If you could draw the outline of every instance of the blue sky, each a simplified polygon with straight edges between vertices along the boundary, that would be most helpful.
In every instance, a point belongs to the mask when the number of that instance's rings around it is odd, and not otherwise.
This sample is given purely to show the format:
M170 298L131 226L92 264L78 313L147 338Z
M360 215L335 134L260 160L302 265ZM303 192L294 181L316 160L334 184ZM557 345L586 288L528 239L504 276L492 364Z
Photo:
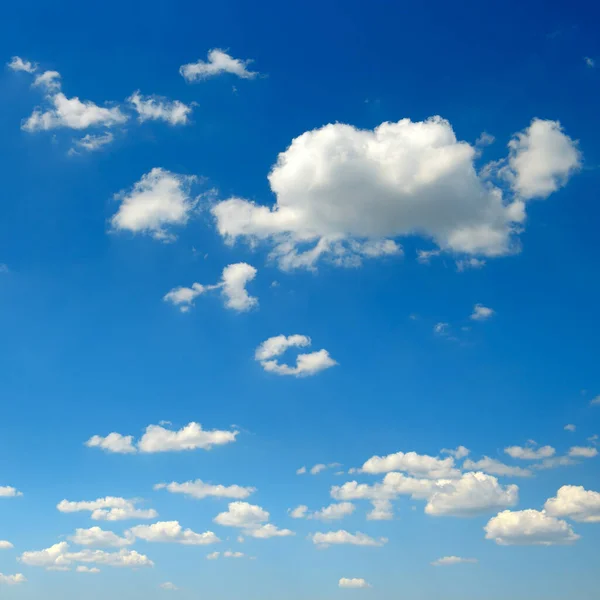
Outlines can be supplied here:
M598 218L600 55L595 27L600 12L588 3L407 4L306 2L300 7L238 2L188 3L51 7L42 3L8 6L0 28L2 197L0 204L0 399L0 598L20 599L182 598L391 598L467 600L596 598L600 497L597 436L600 430L600 383L597 376Z

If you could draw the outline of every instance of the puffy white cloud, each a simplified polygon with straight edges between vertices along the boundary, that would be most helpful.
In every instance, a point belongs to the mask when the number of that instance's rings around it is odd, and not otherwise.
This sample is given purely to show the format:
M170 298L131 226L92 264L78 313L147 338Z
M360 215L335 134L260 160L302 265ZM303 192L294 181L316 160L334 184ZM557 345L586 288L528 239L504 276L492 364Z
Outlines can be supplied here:
M4 540L0 540L0 550L8 549L12 549L14 547L12 543L8 541Z
M16 488L9 486L0 486L0 498L4 498L19 497L23 495L22 492L18 491Z
M575 521L591 523L596 522L600 522L600 493L595 491L587 490L582 486L565 485L560 488L555 497L548 499L545 504L544 508L547 514L556 517L564 517L569 518Z
M276 202L272 208L235 197L217 203L212 210L220 234L230 243L239 238L270 241L274 246L271 256L282 269L313 268L320 258L327 258L336 265L357 266L363 259L400 254L401 248L393 239L417 234L432 240L441 250L471 256L499 256L518 250L517 235L525 218L525 202L519 197L505 198L500 187L493 184L487 174L478 174L474 164L479 152L466 142L458 141L449 122L437 116L420 123L404 119L396 123L384 122L373 130L364 130L342 123L330 124L302 134L279 156L268 177ZM570 170L564 171L565 161L556 158L571 141L559 131L540 140L534 135L539 124L554 123L536 120L519 138L521 145L511 145L511 160L502 173L513 174L514 187L527 192L526 182L565 179ZM530 175L541 154L552 160L545 171ZM525 148L525 141L533 137L537 142ZM562 144L555 143L559 135L566 141Z
M300 505L295 508L290 510L289 513L292 518L297 519L306 518L308 514L309 508L305 505Z
M60 73L56 71L52 71L48 70L35 77L33 85L35 87L42 87L45 91L50 92L59 90L61 87L61 77Z
M575 446L570 448L568 455L574 458L592 458L598 456L598 450L594 447L587 447Z
M164 590L172 591L176 591L180 589L173 583L171 582L165 582L161 584L160 583L159 587Z
M171 241L176 238L170 231L171 226L184 226L189 220L190 216L197 204L197 199L191 197L190 193L192 184L198 180L195 176L177 174L161 168L153 168L150 172L142 176L140 180L134 184L132 189L119 192L114 198L120 202L119 209L111 219L111 225L114 230L148 234L156 239L164 241Z
M310 470L310 474L313 475L319 474L321 472L327 469L327 465L321 463L313 466Z
M448 454L452 456L457 460L464 458L470 454L470 450L464 446L460 445L455 449L447 449L445 448L441 450L441 454Z
M529 510L516 511L504 510L490 520L484 528L486 534L486 538L494 541L500 545L547 545L570 544L577 540L580 536L574 533L570 525L564 521L548 515L543 511Z
M97 447L111 453L120 453L124 454L129 453L134 453L137 451L133 443L133 436L124 436L115 432L113 432L104 437L97 435L93 436L84 443L88 447Z
M84 565L81 565L76 567L76 572L83 573L92 574L96 574L100 573L100 569L96 567L88 567Z
M78 545L84 546L103 547L123 547L133 544L134 541L131 536L120 537L113 532L103 530L98 526L87 529L77 528L74 535L70 536L69 540Z
M473 312L470 317L472 320L481 321L486 320L493 316L495 312L494 310L481 304L476 304L474 307Z
M297 519L302 518L321 520L325 521L338 520L350 515L354 512L355 506L349 502L341 502L339 503L333 503L314 512L309 511L307 506L301 505L290 511L290 516Z
M150 453L179 451L200 449L209 450L214 446L227 444L235 441L238 431L214 430L203 430L201 423L191 422L179 430L172 430L159 425L149 425L143 435L135 445L133 441L133 436L124 436L114 432L105 437L97 435L91 437L85 444L90 447L98 447L108 452L115 453L130 453L135 452Z
M371 511L367 514L367 520L389 520L393 519L393 509L390 500L384 499L379 500L375 499L372 502L373 507Z
M549 458L555 455L555 449L549 445L537 448L529 447L511 446L504 449L504 452L513 458L525 460L539 460L545 458Z
M90 152L94 152L100 150L105 146L113 142L114 136L111 132L107 132L99 135L89 134L86 135L82 138L75 141L75 147L71 149L70 154L79 154L75 148Z
M188 124L190 115L192 111L192 106L177 100L173 101L167 99L159 96L142 96L139 91L135 91L127 100L138 114L138 121L143 122L149 120L162 120L167 122L171 125L184 125Z
M43 567L49 570L69 570L74 563L96 564L117 567L128 567L135 568L140 567L153 566L153 562L146 556L132 550L122 549L118 552L111 553L100 550L85 550L77 552L69 552L69 543L61 542L43 550L24 552L19 559L22 563L32 566Z
M460 472L455 467L454 459L452 457L444 458L440 458L427 455L420 455L415 452L399 452L385 456L373 456L364 463L361 469L362 472L374 474L395 471L399 471L408 473L412 475L431 478L445 478L460 477Z
M324 548L333 545L346 545L369 546L382 546L388 541L387 538L382 537L378 539L373 538L361 532L357 532L354 534L344 530L324 532L318 532L309 536L314 544Z
M475 471L482 471L490 474L502 476L524 477L528 477L532 476L532 471L524 468L507 465L495 459L485 456L478 461L466 460L463 464L464 469Z
M128 532L130 535L148 542L164 542L176 543L186 545L207 545L219 542L221 540L211 531L207 531L199 534L188 528L184 530L178 521L170 521L166 522L159 522L149 525L141 525L131 528Z
M468 558L464 558L456 556L446 556L436 560L431 563L434 566L447 566L459 564L469 563L473 564L478 562L478 559Z
M165 489L172 493L180 493L197 499L201 499L209 497L215 497L244 499L257 490L253 487L245 487L237 485L224 486L220 484L216 485L206 483L199 479L182 483L172 482L168 484L162 483L154 486L155 490Z
M244 79L252 79L258 76L258 73L248 70L248 66L253 60L243 60L234 58L221 49L216 48L208 51L208 61L199 60L194 63L185 64L180 67L180 74L189 82L194 82L206 79L225 73L233 74Z
M259 506L240 501L229 503L227 511L219 513L214 519L214 522L223 526L241 528L244 534L250 537L264 539L294 535L294 532L287 529L280 529L268 522L270 517L270 513Z
M10 62L7 63L7 67L14 71L23 71L29 73L34 73L37 69L37 63L33 63L22 58L18 56L13 56Z
M351 589L358 589L369 588L372 586L363 578L340 578L338 585L340 588Z
M547 120L533 119L531 125L522 132L516 134L509 144L508 168L502 172L510 182L514 191L523 199L540 198L545 198L566 184L571 175L581 168L582 158L575 142L565 134L559 122Z
M139 502L138 500L129 500L118 497L106 497L91 501L73 501L63 500L57 505L57 509L61 512L68 513L87 511L91 512L91 518L95 520L116 521L132 519L151 519L157 517L158 513L153 509L147 509L147 510L136 508L135 504Z
M26 582L27 580L24 575L19 573L12 575L5 575L0 572L0 585L4 584L5 585L16 585L21 584Z
M576 425L572 424L567 424L564 428L564 430L571 432L575 432L576 430Z
M311 376L338 364L329 354L327 350L323 349L311 353L299 354L296 360L296 367L291 367L286 364L280 364L276 359L288 349L294 347L305 347L311 345L311 339L303 335L295 334L290 336L280 335L272 337L263 342L255 351L255 358L261 365L265 371L283 375L289 375L298 377Z

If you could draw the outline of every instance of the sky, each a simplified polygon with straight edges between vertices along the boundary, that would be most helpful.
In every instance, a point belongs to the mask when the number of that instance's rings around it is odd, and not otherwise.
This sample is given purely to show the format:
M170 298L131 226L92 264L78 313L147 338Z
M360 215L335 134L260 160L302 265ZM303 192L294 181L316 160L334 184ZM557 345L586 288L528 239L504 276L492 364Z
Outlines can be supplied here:
M0 592L1 600L75 600L191 598L423 600L552 600L597 598L600 537L600 383L597 365L600 153L598 7L578 2L479 3L306 2L296 6L270 2L61 4L36 2L6 6L0 29L0 149L3 187L0 204Z

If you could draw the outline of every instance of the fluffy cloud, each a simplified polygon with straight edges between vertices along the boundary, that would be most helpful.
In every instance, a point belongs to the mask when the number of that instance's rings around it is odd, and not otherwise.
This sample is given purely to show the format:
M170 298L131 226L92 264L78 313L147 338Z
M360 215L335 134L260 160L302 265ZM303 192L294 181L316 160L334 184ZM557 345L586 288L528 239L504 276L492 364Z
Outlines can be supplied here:
M143 122L149 120L161 120L165 121L171 125L186 125L189 121L189 116L192 111L192 106L183 103L177 100L173 101L157 96L142 96L139 91L135 91L127 100L138 114L138 121Z
M247 311L258 305L258 298L249 295L245 286L256 277L257 269L246 263L236 263L227 266L223 270L220 282L213 285L203 285L195 282L191 287L177 287L168 292L162 299L179 307L182 312L187 312L194 304L195 299L206 292L214 290L220 290L225 302L226 307L241 312Z
M92 527L88 529L77 528L74 534L68 539L78 545L84 546L103 547L122 547L131 545L134 541L130 535L122 538L113 532L103 530L99 527Z
M136 508L137 500L128 500L118 497L106 497L91 501L80 501L76 502L63 500L57 505L57 509L61 512L68 513L87 511L91 512L91 518L95 520L116 521L134 519L151 519L157 517L158 513L152 509L147 510Z
M338 503L333 503L314 512L309 512L307 507L305 505L301 505L290 511L290 516L297 519L302 518L321 520L325 521L338 520L350 515L354 512L355 506L349 502L342 502Z
M476 304L474 307L473 312L470 317L472 320L481 321L486 320L493 316L495 311L492 309L481 304Z
M188 528L184 530L177 520L167 522L159 522L149 525L140 525L132 528L127 532L136 538L141 539L148 542L175 543L186 545L207 545L219 542L221 540L211 531L207 531L199 534Z
M76 572L83 573L92 574L96 574L100 573L100 569L96 567L88 567L84 565L81 565L76 567Z
M550 516L543 511L529 510L516 511L504 510L490 520L485 527L486 538L494 541L500 545L547 545L570 544L577 540L580 536L574 533L571 527L566 522Z
M564 517L569 518L575 521L591 523L596 522L600 522L600 493L595 491L587 490L582 486L565 485L560 488L555 497L548 499L544 506L545 512L549 515L555 517Z
M43 567L49 570L69 570L74 563L99 564L114 567L128 567L133 568L153 566L153 562L146 556L132 550L122 549L118 552L111 553L99 550L85 550L77 552L69 552L69 543L61 542L43 550L24 552L19 559L22 563L32 566Z
M514 191L523 199L544 198L564 186L573 173L581 168L582 159L576 143L564 133L559 122L539 119L534 119L529 127L524 131L515 135L509 144L508 170L502 171L508 179Z
M233 58L223 50L219 49L213 49L208 52L208 61L199 60L194 63L185 64L180 67L180 74L189 82L195 82L226 73L233 74L244 79L252 79L258 76L258 72L253 72L246 69L253 60L242 60Z
M280 335L269 338L258 347L255 352L255 358L261 365L265 371L275 373L279 375L289 375L299 377L314 375L338 364L329 354L327 350L323 349L310 353L298 354L296 361L296 365L292 367L286 364L280 364L276 359L288 349L294 347L306 347L311 345L311 339L303 335L295 334L290 336Z
M4 498L19 497L23 495L22 492L18 491L16 488L9 486L0 486L0 498Z
M59 90L61 87L61 76L59 72L55 71L45 71L36 77L32 86L41 88L49 92Z
M7 65L11 70L16 71L21 71L29 73L36 72L38 64L25 60L18 56L13 56L10 62L7 63Z
M14 547L12 543L8 541L4 540L0 540L0 550L8 549L12 549Z
M594 447L586 447L576 446L570 448L568 455L574 458L592 458L598 456L598 450Z
M187 223L197 203L197 199L191 197L190 192L192 184L197 181L196 176L180 175L161 168L154 168L135 183L132 189L119 192L114 198L120 202L119 209L111 219L112 230L148 234L160 241L172 241L176 236L169 231L172 226L182 226Z
M310 537L314 544L324 548L333 545L346 545L369 546L383 546L388 540L382 537L378 539L373 538L363 533L359 532L353 534L344 530L340 530L323 533L321 532L314 533Z
M75 141L75 148L70 150L70 154L78 154L76 148L82 150L89 152L94 152L100 150L105 146L113 142L114 136L111 132L107 132L104 134L97 135L91 134L87 134L82 138Z
M308 515L309 508L305 505L300 505L295 508L290 510L289 513L292 518L297 519L306 518Z
M494 475L520 477L528 477L532 476L532 471L524 468L511 466L505 464L495 459L485 456L478 461L466 460L463 464L463 468L468 470L481 471Z
M574 169L565 169L565 149L571 147L575 153L575 145L553 122L537 120L511 143L511 159L502 172L505 177L512 176L514 195L505 199L501 188L490 181L489 173L479 175L474 164L479 152L466 142L458 141L449 122L437 116L420 123L405 119L396 123L384 122L373 130L363 130L341 123L331 124L305 133L294 139L288 149L280 154L268 177L276 203L270 207L235 197L219 202L212 209L219 232L230 244L239 238L270 241L274 247L271 256L282 269L313 268L320 258L327 258L336 265L357 266L363 259L400 254L401 248L393 239L417 234L432 240L441 250L469 256L499 256L518 250L517 234L525 218L525 200L552 191L546 182L564 181ZM540 124L554 133L540 139L535 134ZM539 155L549 158L545 171L539 168ZM525 183L544 182L544 186ZM535 144L524 143L535 138ZM517 192L526 194L524 200Z
M275 525L268 523L270 516L269 512L259 506L250 504L246 502L237 501L229 503L227 511L220 513L214 518L214 522L223 526L241 528L244 534L250 537L261 539L267 539L273 537L283 537L295 534L287 529L279 529Z
M539 448L527 447L513 446L505 448L504 452L513 458L525 460L538 460L554 456L556 450L552 447L547 445Z
M434 566L446 566L467 563L471 563L473 564L478 562L478 559L468 558L464 558L456 556L447 556L436 560L431 563Z
M4 584L5 585L16 585L21 584L26 582L27 580L23 574L5 575L0 572L0 585Z
M213 446L227 444L235 441L238 431L210 430L204 430L201 424L192 422L179 430L171 430L159 425L149 425L140 440L134 445L132 436L124 436L114 432L104 437L97 435L91 437L85 444L89 447L98 447L108 452L115 453L130 453L134 452L151 453L201 449L210 450Z
M244 499L256 491L255 487L244 487L236 485L225 486L220 484L216 485L206 483L199 479L182 483L172 482L168 484L161 483L154 486L154 490L165 489L172 493L180 493L197 499L201 499L209 497Z
M398 452L385 456L373 456L364 463L361 469L362 472L373 474L395 471L407 472L412 475L431 478L445 478L460 477L460 472L455 468L454 459L450 457L442 459L437 457L425 455L420 455L415 452Z
M341 578L338 583L339 588L352 589L358 589L369 588L372 586L367 583L365 579L361 578Z

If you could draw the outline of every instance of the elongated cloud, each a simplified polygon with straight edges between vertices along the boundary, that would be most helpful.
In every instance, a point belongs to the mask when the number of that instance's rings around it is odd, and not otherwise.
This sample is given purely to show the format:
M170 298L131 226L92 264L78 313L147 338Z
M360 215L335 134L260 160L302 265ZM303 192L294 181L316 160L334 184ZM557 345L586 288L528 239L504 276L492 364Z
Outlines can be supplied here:
M57 509L63 513L90 512L92 520L117 521L135 519L153 519L159 515L154 509L141 509L136 507L140 500L129 500L119 497L106 497L90 501L73 501L63 500L57 505Z
M220 484L216 485L206 483L199 479L182 483L172 482L168 484L161 483L154 486L155 490L165 489L169 492L183 494L196 499L201 499L209 497L244 499L257 490L252 487L244 487L236 485L225 486Z
M243 60L234 58L222 49L213 49L208 52L207 61L199 60L197 62L185 64L180 67L180 74L189 82L196 82L227 73L235 75L243 79L251 79L256 78L259 74L255 72L248 70L248 66L253 60Z

